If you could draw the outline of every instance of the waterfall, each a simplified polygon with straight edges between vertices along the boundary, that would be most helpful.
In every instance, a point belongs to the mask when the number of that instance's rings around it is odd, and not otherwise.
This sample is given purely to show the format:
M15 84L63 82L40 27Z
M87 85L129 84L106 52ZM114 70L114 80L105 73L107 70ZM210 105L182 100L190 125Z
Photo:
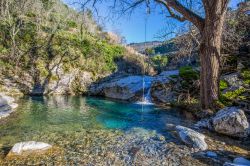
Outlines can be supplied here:
M153 80L145 79L147 80L142 80L144 81L143 84L143 92L141 100L136 102L136 104L147 105L153 105L151 97L151 81ZM146 84L147 90L145 87ZM145 90L147 91L144 91Z

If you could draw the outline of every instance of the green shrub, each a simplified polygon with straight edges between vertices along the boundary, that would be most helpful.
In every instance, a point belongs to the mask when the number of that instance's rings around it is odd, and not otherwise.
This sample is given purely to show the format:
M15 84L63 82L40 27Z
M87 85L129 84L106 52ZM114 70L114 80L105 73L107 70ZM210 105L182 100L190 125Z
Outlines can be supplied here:
M178 75L170 75L171 78L178 78Z
M188 81L191 80L195 80L199 79L199 73L196 71L190 66L184 66L186 67L182 67L179 69L179 73L180 77Z
M29 12L25 15L28 17L36 17L36 14L32 12Z
M76 28L77 27L77 23L71 20L70 20L66 22L67 26L71 28Z
M244 83L250 85L250 70L248 69L249 70L246 69L242 71L241 74L243 78Z
M164 67L168 64L169 60L168 61L168 56L164 55L156 55L152 57L151 58L152 63L153 61L153 66L159 71L161 71L163 67Z
M238 89L233 91L229 91L224 94L221 94L220 97L220 101L227 106L232 105L233 101L237 99L244 100L245 98L245 96L241 95L247 90L244 88L240 88Z
M8 51L3 45L0 45L0 54L6 54Z
M220 83L220 90L226 90L224 89L228 88L228 84L225 80L221 80Z
M155 50L152 48L146 48L145 51L146 55L154 55L155 54Z

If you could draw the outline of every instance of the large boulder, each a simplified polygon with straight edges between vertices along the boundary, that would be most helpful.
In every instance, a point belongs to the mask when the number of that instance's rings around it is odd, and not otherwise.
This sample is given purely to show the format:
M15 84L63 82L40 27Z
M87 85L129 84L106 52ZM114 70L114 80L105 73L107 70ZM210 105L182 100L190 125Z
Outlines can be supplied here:
M204 135L193 130L189 128L178 125L177 127L176 125L176 129L181 140L188 145L196 149L201 150L205 150L209 147L208 146L205 141L205 135Z
M16 155L20 155L29 154L35 152L44 152L51 148L52 148L52 146L46 143L41 142L29 141L28 142L24 142L16 143L12 148L8 155L9 156Z
M144 80L145 84L144 85L145 90L148 90L151 86L151 82L153 78L149 76L146 76L143 78L143 76L129 76L121 78L118 79L114 79L110 81L102 83L96 86L93 86L90 90L90 94L93 95L101 95L110 98L122 100L130 100L128 101L135 100L142 95L143 88L143 80Z
M223 109L216 113L216 116L212 118L212 121L213 127L216 132L231 136L238 137L246 137L248 133L247 134L248 127L249 129L249 124L243 110L240 109L236 107L227 107Z
M219 133L234 137L246 137L249 133L249 124L243 110L239 108L235 107L227 107L217 112L215 116L209 119L203 120L197 123L196 126L199 127L207 128L211 130L213 130Z
M0 119L6 117L10 115L18 105L15 102L14 104L15 99L12 97L6 95L2 93L0 93Z

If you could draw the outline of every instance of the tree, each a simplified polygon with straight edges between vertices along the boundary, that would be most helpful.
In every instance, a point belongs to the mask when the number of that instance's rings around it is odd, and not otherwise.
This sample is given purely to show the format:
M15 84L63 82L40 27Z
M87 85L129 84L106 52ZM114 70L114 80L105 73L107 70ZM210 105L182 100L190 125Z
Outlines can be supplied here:
M201 63L200 80L201 84L200 89L200 100L202 109L213 109L217 100L219 99L219 90L220 68L220 56L221 44L223 25L225 18L227 7L229 0L204 0L200 1L201 4L204 10L204 14L198 14L186 5L180 0L153 0L153 2L163 5L167 10L170 16L171 17L178 20L182 22L186 20L192 23L199 30L201 37L201 41L199 51L200 59ZM144 3L149 7L150 0L134 0L130 1L122 0L114 0L114 4L120 7L123 12L131 10ZM84 5L91 3L94 7L98 2L102 3L106 3L101 0L95 0L93 1L89 0L84 1ZM189 3L196 1L188 0Z

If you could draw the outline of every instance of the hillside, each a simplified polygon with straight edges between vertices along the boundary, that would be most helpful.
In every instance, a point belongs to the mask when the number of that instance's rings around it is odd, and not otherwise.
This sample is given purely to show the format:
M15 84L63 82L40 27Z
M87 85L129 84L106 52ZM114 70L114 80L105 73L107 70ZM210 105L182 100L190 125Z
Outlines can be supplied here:
M3 90L7 90L6 86L11 86L25 94L36 94L34 95L57 93L83 93L89 83L116 72L119 68L115 61L119 60L119 63L126 61L133 62L130 64L137 64L140 69L140 57L137 58L127 51L126 48L114 42L109 33L102 31L102 29L94 20L91 11L82 12L78 12L70 8L59 0L38 0L14 1L3 1L9 8L1 8L0 25L1 29L0 34L0 78L1 76L0 87Z
M152 48L160 45L164 42L160 41L151 41L147 42L135 43L131 43L127 45L133 48L137 51L141 53L144 53L145 49L150 48Z

